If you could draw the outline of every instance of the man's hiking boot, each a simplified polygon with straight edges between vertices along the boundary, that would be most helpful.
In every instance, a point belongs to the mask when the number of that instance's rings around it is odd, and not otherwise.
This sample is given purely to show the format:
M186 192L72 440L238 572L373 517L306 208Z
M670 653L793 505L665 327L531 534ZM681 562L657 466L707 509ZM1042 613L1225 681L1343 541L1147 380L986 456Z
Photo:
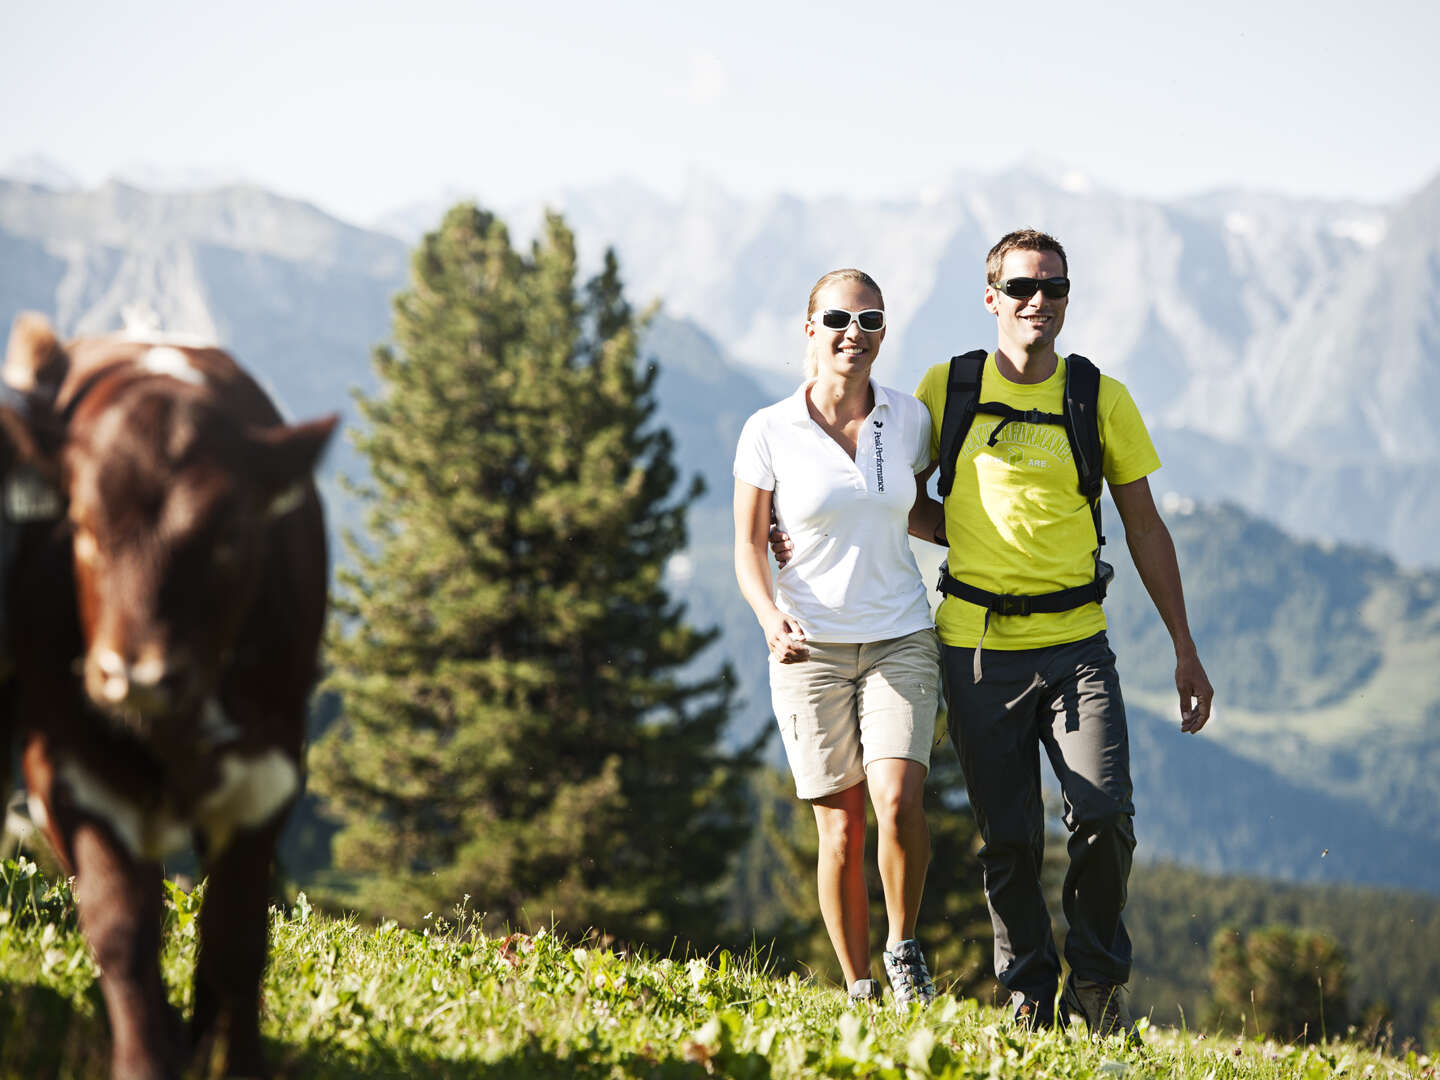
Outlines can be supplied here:
M1125 984L1101 982L1076 977L1072 972L1065 981L1062 1003L1071 1014L1083 1017L1091 1035L1100 1038L1121 1034L1130 1045L1140 1042L1125 996Z
M849 998L852 1003L878 1001L882 999L882 992L879 982L874 979L866 978L854 980L849 987Z
M1053 1029L1056 1025L1055 1005L1053 993L1044 998L1016 990L1010 996L1013 1022L1019 1027L1036 1031Z
M936 995L936 990L927 968L920 945L916 939L911 938L900 942L893 949L884 952L883 957L885 970L897 1005L903 1008L916 1001L926 1006Z

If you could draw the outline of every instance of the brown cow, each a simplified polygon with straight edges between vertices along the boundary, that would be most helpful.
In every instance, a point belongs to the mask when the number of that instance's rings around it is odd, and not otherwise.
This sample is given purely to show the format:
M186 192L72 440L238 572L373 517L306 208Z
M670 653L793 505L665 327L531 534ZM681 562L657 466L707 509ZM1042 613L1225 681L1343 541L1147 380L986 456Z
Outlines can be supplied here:
M9 611L16 651L23 764L33 815L74 873L82 928L96 955L113 1037L115 1077L177 1076L187 1060L185 1033L166 1002L158 961L162 919L161 858L193 840L210 876L201 920L190 1043L204 1054L223 1048L225 1075L264 1073L258 1022L260 984L265 962L271 861L283 821L300 788L306 702L314 681L326 602L327 568L323 522L311 472L336 423L336 417L287 427L258 385L223 351L102 338L59 346L47 325L23 316L11 337L6 380L51 389L64 440L55 462L69 527L31 525L19 551Z

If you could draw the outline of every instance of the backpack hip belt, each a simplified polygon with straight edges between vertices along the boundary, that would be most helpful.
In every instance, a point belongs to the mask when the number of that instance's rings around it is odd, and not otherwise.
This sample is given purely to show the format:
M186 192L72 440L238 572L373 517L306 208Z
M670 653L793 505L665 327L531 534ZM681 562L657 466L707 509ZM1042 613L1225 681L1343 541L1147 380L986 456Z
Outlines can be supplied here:
M1000 615L1025 615L1068 611L1092 602L1103 603L1114 572L1110 564L1102 560L1098 562L1096 579L1081 585L1039 595L1005 594L994 593L956 579L948 573L948 567L942 564L937 590L943 593L986 608L988 612Z

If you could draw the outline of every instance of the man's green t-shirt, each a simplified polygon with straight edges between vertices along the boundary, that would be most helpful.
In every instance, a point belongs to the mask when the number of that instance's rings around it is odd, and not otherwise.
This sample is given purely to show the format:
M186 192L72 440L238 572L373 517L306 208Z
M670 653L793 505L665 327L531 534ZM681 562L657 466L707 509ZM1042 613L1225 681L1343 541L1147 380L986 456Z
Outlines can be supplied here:
M978 412L958 454L953 489L944 502L949 572L955 578L994 593L1036 595L1085 584L1093 579L1096 538L1090 506L1080 492L1069 443L1062 424L1006 423L994 447L986 444L1001 417ZM985 609L947 594L939 607L936 622L941 641L950 646L974 648L984 632L984 647L1008 650L1035 648L1078 641L1106 629L1102 607L1094 602L1066 612L1015 616L993 615L985 632ZM1123 384L1102 374L1098 401L1104 477L1111 487L1137 481L1158 469L1161 463L1135 403ZM982 401L1006 403L1015 409L1062 413L1066 363L1060 356L1056 371L1041 384L1021 384L1008 381L998 370L993 352L985 361L981 391ZM946 362L927 370L915 393L932 417L931 463L938 461L949 366Z

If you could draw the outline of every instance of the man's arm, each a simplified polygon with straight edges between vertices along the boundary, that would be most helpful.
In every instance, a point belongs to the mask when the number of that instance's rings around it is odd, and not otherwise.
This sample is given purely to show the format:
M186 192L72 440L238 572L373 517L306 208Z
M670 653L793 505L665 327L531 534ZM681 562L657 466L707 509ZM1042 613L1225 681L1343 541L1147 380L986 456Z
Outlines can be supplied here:
M916 496L909 515L908 528L909 535L940 546L947 546L943 504L929 496L927 489L928 480L937 467L933 464L916 475Z
M910 535L940 546L947 546L944 524L944 514L943 505L929 496L926 487L929 478L935 469L933 465L915 476L916 494L908 519L908 531ZM783 567L793 555L793 546L788 534L779 528L772 518L768 536L769 543L778 565Z
M1213 690L1199 658L1189 629L1180 574L1172 539L1155 506L1147 479L1143 478L1128 484L1112 485L1110 489L1125 528L1127 544L1137 570L1172 639L1177 659L1175 678L1180 700L1181 730L1190 733L1198 732L1210 718Z

